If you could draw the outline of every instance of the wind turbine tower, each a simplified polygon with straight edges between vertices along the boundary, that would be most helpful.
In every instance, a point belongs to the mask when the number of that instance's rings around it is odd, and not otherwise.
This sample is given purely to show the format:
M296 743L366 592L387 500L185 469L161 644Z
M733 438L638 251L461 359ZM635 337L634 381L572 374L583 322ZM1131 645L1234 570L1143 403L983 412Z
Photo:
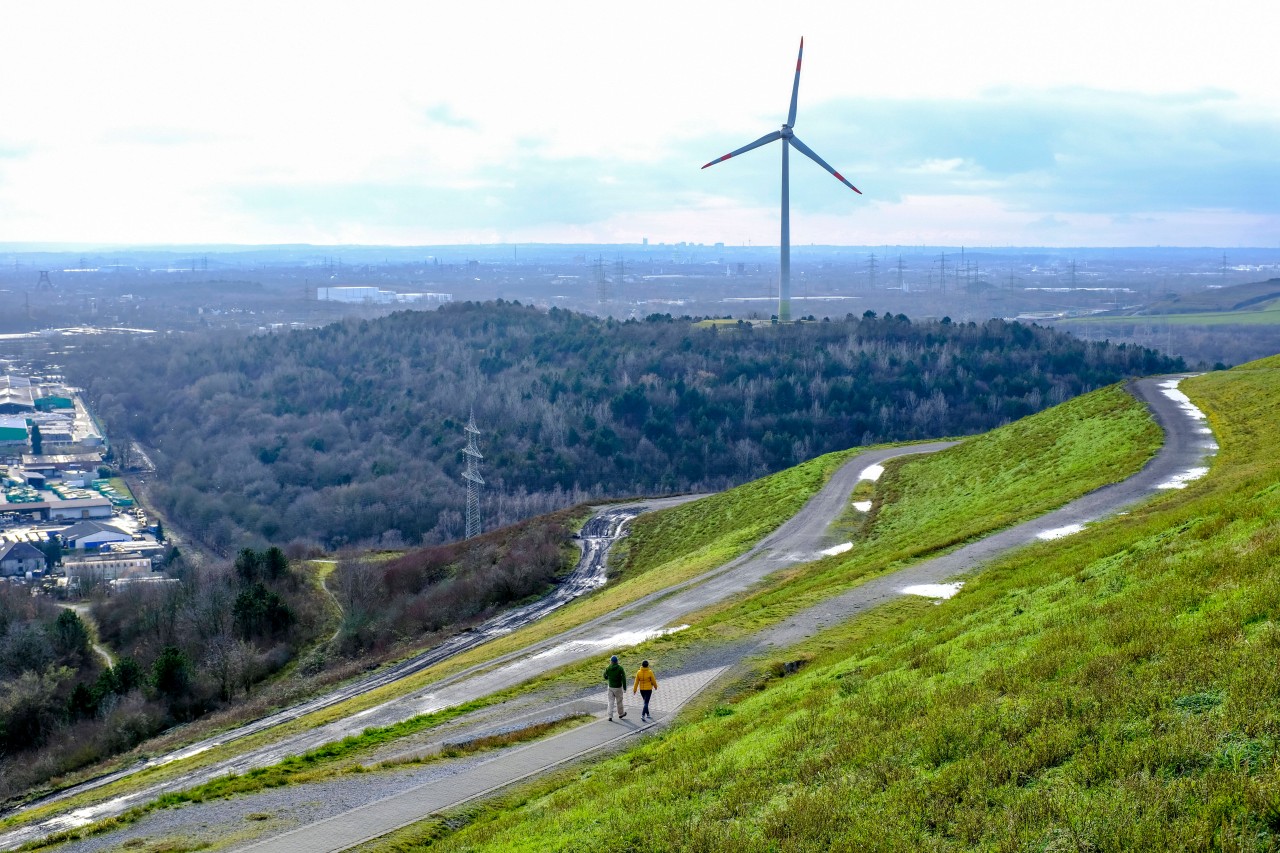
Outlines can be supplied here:
M704 169L735 156L778 140L782 141L781 206L781 233L778 319L780 323L790 322L790 261L789 257L790 239L789 216L789 150L793 146L855 192L861 194L857 188L794 135L793 129L796 119L799 83L803 50L803 37L800 44L788 116L781 128L704 165Z

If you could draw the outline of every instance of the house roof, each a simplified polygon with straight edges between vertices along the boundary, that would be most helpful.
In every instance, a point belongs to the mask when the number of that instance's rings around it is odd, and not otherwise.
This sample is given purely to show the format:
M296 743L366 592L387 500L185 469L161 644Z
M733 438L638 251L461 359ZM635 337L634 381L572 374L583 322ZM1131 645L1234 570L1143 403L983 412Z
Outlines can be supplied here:
M64 540L78 538L101 532L117 534L131 539L129 534L119 528L109 524L88 520L83 520L61 531L60 535Z
M44 553L27 542L12 542L0 545L0 561L11 559L19 559L23 560L36 558L44 559Z

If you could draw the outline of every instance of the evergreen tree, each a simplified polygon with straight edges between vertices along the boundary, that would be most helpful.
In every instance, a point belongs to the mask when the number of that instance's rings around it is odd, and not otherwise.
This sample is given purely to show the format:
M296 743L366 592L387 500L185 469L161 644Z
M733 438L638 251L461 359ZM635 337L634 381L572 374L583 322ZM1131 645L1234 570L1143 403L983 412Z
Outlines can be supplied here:
M191 663L186 653L176 646L169 645L164 648L153 664L152 673L152 685L159 693L172 701L185 698L190 690L192 678Z
M88 630L77 613L69 609L63 609L53 625L52 639L55 650L60 656L66 656L83 653L88 649L90 642Z

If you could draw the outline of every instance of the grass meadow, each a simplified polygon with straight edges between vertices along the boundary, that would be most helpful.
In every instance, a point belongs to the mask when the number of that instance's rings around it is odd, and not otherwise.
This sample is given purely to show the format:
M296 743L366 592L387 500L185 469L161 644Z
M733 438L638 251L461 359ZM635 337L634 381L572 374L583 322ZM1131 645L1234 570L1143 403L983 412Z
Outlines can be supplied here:
M806 605L906 561L924 557L1033 516L1137 470L1159 447L1159 431L1143 406L1117 386L1089 394L938 453L895 462L870 493L874 509L858 523L854 550L776 576L753 593L710 610L688 630L648 643L634 652L670 662L700 645L747 635ZM794 513L854 451L828 455L727 492L636 520L629 551L609 587L533 626L411 680L414 685L568 627L736 557ZM817 662L800 675L774 682L761 694L681 728L640 750L645 756L659 756L668 740L744 738L746 749L775 726L786 706L827 700L807 699L811 674L831 665L843 666L850 643L891 635L904 620L952 612L955 601L942 608L914 600L816 638L803 653ZM420 731L463 710L452 711L369 732L270 769L209 785L173 801L246 792L323 778L326 773L350 772L360 755L385 742ZM540 675L520 691L549 689L557 684L594 683L599 677L597 660ZM467 844L492 837L492 849L505 849L504 822L483 819L448 843ZM387 687L353 704L329 709L286 727L287 731L310 726L394 695ZM274 737L266 732L241 744L215 748L208 757L221 757ZM558 850L597 844L590 832L573 832ZM559 817L538 811L530 820L548 819L547 837L556 836ZM591 788L573 786L576 797L592 798ZM788 799L787 786L761 794ZM191 766L185 764L158 772L167 776ZM616 773L614 761L597 772ZM698 752L712 758L715 752L709 745ZM755 781L773 787L769 777ZM842 688L868 677L861 674Z
M436 825L386 841L381 849L501 850L675 850L724 851L853 850L1264 850L1280 848L1280 667L1280 456L1280 358L1191 379L1182 386L1208 414L1221 446L1210 476L1070 538L1030 546L974 575L958 596L937 606L906 600L877 615L830 629L808 644L813 659L803 670L710 708L633 750L453 816L454 832Z

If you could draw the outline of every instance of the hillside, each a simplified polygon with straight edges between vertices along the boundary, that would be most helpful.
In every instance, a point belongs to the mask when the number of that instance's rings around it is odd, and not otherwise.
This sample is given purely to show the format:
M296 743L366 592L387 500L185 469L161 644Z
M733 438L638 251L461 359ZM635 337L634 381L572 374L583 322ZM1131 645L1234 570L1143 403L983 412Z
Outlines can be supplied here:
M487 483L481 504L487 529L601 496L719 490L851 445L979 433L1127 376L1181 369L1181 365L1146 349L1085 342L1050 330L1000 321L983 323L913 322L900 314L767 327L700 328L664 314L625 323L500 303L451 305L434 312L403 312L371 321L349 321L312 330L257 336L197 335L87 346L66 363L66 374L85 388L108 431L127 454L129 436L146 449L160 471L153 495L173 523L222 553L269 543L325 546L431 544L456 539L463 533L462 426L474 406Z
M458 709L412 717L424 700L430 701L452 674L614 612L737 553L787 518L851 453L829 455L715 497L655 513L634 535L636 544L618 580L596 594L569 605L550 617L403 680L292 721L273 737L282 743L268 748L258 736L239 746L224 733L209 750L192 750L182 763L140 774L129 786L200 769L208 784L180 794L181 784L160 802L171 804L221 797L235 790L250 798L265 787L295 786L294 797L316 799L313 786L361 769L384 744L401 752L459 713L478 707L497 712L514 696L545 697L554 705L597 677L595 660L559 667L543 654L534 672L523 666L507 670L515 683L494 693L494 682L484 675L485 690ZM968 537L1031 518L1106 483L1133 474L1153 452L1159 441L1145 407L1115 386L1089 394L941 453L913 458L887 472L874 497L880 519L899 518L890 530L925 521L910 545L916 557L949 549L957 536ZM888 547L869 547L813 564L806 574L780 573L752 594L731 596L685 631L655 641L634 653L657 652L666 667L707 654L719 655L816 597L826 596L906 556ZM300 758L279 763L283 743L301 742ZM229 760L235 768L260 767L244 776L218 780ZM127 791L123 779L97 795L112 797ZM653 608L641 608L639 618L649 624ZM913 483L934 484L920 495ZM340 745L318 746L350 734ZM51 808L47 806L26 817L31 820ZM131 821L149 812L149 807L128 817ZM1015 456L1022 464L1000 464ZM82 795L67 804L88 802Z
M1280 299L1280 279L1271 279L1266 281L1222 287L1214 287L1194 292L1181 294L1171 294L1165 298L1151 302L1145 312L1154 314L1199 314L1213 312L1241 312L1249 310L1259 310Z
M1065 319L1054 326L1088 339L1104 338L1112 341L1159 348L1162 352L1180 355L1190 364L1215 364L1220 368L1268 356L1280 349L1280 278L1266 281L1221 287L1211 286L1180 294L1169 294L1146 305Z
M1280 644L1280 586L1273 570L1280 552L1280 462L1275 456L1280 385L1280 357L1187 381L1182 388L1207 411L1222 448L1209 476L1078 535L1021 550L970 579L960 594L940 606L902 599L879 617L830 628L790 654L813 658L800 672L730 696L664 734L582 774L563 775L513 794L490 808L470 809L455 833L438 824L402 836L396 850L428 837L443 850L681 849L685 850L868 849L1129 850L1270 849L1280 843L1276 742L1280 732L1280 684L1273 659Z

